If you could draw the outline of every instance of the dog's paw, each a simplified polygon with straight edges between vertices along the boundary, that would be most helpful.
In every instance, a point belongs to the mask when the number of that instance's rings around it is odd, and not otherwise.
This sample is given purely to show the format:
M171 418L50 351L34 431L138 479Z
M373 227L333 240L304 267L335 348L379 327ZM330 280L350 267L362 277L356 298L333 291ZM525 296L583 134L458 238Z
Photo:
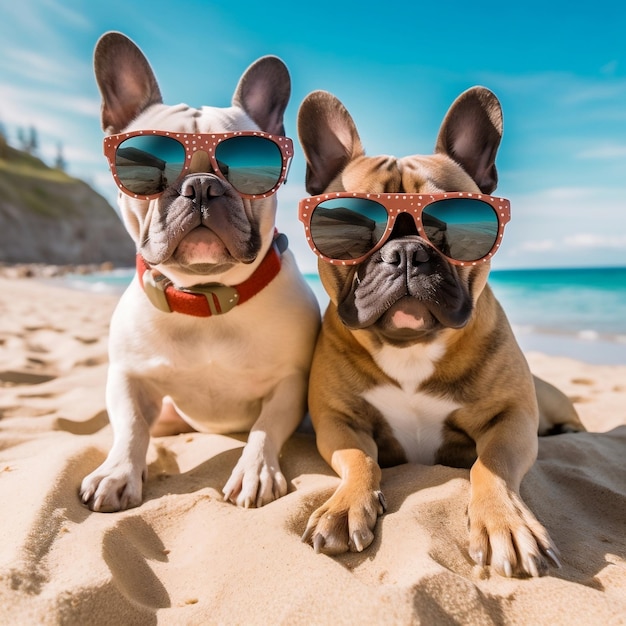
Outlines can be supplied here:
M507 490L505 497L495 498L488 502L471 502L468 509L470 538L470 556L480 566L490 565L499 574L506 577L519 576L535 577L545 575L550 564L560 569L558 551L547 532L521 500L514 492Z
M330 499L312 514L301 540L306 543L312 543L315 552L330 555L335 555L349 551L356 552L361 552L371 544L374 538L373 530L379 517L386 511L386 504L382 491L371 491L355 496L352 490L340 486Z
M257 440L251 433L248 444L244 448L241 456L223 490L224 499L244 508L261 507L285 495L288 490L287 482L279 467L278 456L270 450L263 438Z
M100 467L83 479L79 493L82 502L90 509L97 512L114 512L138 506L142 503L142 490L146 475L146 468L134 468L131 463L117 464L109 464L106 460Z

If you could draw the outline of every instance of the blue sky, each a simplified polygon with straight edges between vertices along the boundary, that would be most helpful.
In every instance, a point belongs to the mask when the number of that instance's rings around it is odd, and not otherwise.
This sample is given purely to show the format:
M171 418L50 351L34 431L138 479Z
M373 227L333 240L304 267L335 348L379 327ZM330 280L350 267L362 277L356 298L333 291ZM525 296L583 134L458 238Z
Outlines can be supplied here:
M41 156L50 164L61 141L69 173L85 179L114 204L115 192L101 149L100 101L92 70L92 51L99 36L110 29L124 32L142 48L156 73L166 103L227 106L242 71L259 56L275 53L285 61L292 75L292 98L286 114L286 132L297 143L289 183L279 191L279 227L286 232L303 271L315 271L316 261L306 245L296 216L298 199L304 195L304 161L298 143L295 123L299 102L314 89L327 89L343 101L355 120L368 155L431 153L441 120L457 94L477 83L491 88L500 99L504 112L504 136L497 162L500 180L496 194L510 198L513 216L493 265L497 268L626 265L626 4L601 0L576 8L577 3L553 2L497 3L489 2L385 3L320 1L303 5L293 0L272 2L136 1L23 0L0 9L0 121L14 144L18 128L37 127Z

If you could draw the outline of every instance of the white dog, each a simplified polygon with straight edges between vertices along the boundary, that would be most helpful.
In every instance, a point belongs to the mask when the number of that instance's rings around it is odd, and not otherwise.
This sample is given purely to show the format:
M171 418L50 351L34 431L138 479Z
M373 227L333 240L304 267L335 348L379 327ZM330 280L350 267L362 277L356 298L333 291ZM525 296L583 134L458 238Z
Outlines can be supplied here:
M82 481L80 499L94 511L116 511L141 504L150 429L162 414L175 415L197 431L216 433L250 432L247 444L224 489L225 498L241 506L261 506L285 494L288 488L277 459L281 448L305 414L308 372L320 318L316 299L299 272L282 236L275 233L276 190L285 178L293 150L291 141L283 136L283 116L290 94L290 75L280 59L269 56L255 61L241 77L230 108L164 106L154 74L142 52L124 35L108 32L97 43L94 60L96 78L102 95L102 127L106 130L105 149L119 193L119 204L124 222L138 249L137 275L122 297L111 322L106 403L115 438L105 462Z

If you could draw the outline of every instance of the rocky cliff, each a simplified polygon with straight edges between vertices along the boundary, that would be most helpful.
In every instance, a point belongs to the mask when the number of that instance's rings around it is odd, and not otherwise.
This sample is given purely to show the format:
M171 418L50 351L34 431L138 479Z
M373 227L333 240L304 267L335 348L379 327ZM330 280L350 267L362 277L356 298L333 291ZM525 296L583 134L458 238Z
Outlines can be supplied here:
M134 266L135 248L118 215L106 200L85 183L68 175L61 170L50 168L39 159L5 144L0 154L0 263L39 263L55 265L112 263L117 266Z

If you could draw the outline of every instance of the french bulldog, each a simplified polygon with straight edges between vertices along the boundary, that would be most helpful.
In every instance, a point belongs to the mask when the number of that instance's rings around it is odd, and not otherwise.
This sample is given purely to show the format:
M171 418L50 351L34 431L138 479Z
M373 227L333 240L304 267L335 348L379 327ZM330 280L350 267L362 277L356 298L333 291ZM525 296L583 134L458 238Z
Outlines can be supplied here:
M411 212L403 203L404 194L420 194L417 199L464 196L479 199L495 190L497 179L495 160L503 129L501 106L494 93L478 86L461 94L452 104L440 128L434 154L425 156L366 156L353 119L337 97L322 91L313 92L302 102L298 115L298 133L306 159L306 189L322 200L303 199L300 204L300 219L305 223L309 244L318 254L319 276L330 298L314 354L309 387L309 407L319 451L341 478L334 495L311 515L302 539L328 555L363 550L373 542L376 522L387 506L381 490L381 468L404 463L442 464L470 469L469 553L477 565L490 565L501 575L539 576L552 564L558 566L558 552L547 532L519 497L520 482L536 459L539 433L584 430L574 408L566 396L545 381L533 378L503 311L487 283L492 252L477 262L452 263L447 243L436 239L447 227L433 214ZM328 198L351 195L385 199L401 208L390 219L385 237L377 233L374 218L331 208L312 217L310 208ZM360 245L366 244L350 257L347 244Z
M249 433L243 452L223 490L225 499L244 507L261 506L285 494L288 486L278 464L281 447L305 415L308 374L319 323L318 302L299 271L293 256L275 230L276 188L286 174L289 140L284 139L283 115L290 95L290 74L281 60L270 55L256 60L241 77L229 108L164 105L153 70L139 48L124 35L112 31L99 38L94 55L95 74L102 98L102 125L106 135L105 148L119 191L118 201L123 221L137 248L137 274L121 298L111 321L106 404L115 439L105 461L82 481L79 497L93 511L112 512L140 505L147 474L146 456L151 432L160 435L192 430L209 433ZM257 148L278 167L269 189L234 175ZM244 144L233 142L219 148L224 138L244 137ZM207 75L219 75L219 68L207 66Z

